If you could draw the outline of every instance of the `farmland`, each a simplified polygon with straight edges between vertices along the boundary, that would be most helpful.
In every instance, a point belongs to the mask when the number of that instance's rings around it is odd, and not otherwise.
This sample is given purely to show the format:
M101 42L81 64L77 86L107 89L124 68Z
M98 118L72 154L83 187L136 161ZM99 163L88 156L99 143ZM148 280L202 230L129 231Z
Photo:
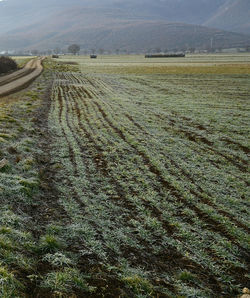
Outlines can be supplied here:
M92 61L85 57L64 57L56 61L45 61L45 72L29 89L18 95L1 99L1 159L6 161L0 167L1 174L0 189L2 203L0 221L0 277L3 281L0 285L0 292L4 298L29 293L34 296L63 297L236 297L249 282L249 135L250 55L224 55L204 56L191 56L186 59L157 60L146 62L141 56L115 57L102 57ZM77 62L79 66L66 63ZM24 117L27 112L33 117Z

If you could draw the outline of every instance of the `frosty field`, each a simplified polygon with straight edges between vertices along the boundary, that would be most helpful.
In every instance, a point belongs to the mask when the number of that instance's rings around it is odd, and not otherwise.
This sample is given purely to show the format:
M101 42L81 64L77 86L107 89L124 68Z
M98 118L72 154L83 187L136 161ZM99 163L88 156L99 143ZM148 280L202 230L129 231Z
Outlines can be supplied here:
M30 88L14 96L0 99L0 158L9 162L0 169L0 292L3 297L31 297L38 297L102 297L236 297L249 282L249 141L250 55L220 55L195 55L177 59L146 59L141 56L125 56L101 57L91 60L87 57L66 56L59 59L45 60L45 72ZM78 65L66 64L77 61Z

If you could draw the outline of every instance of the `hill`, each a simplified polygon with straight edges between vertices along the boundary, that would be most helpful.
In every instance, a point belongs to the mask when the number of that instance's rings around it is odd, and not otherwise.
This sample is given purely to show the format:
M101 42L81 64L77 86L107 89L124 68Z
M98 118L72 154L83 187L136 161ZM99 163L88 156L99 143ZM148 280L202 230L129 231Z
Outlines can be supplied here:
M250 0L228 0L225 4L221 6L215 14L204 23L204 25L217 28L221 28L226 30L248 34L250 34Z
M101 2L97 0L75 0L69 1L61 0L59 5L58 0L30 1L7 0L0 3L0 50L13 49L45 49L59 47L66 47L72 43L79 43L84 49L101 48L112 50L117 48L130 51L139 51L151 48L171 49L192 47L204 49L210 47L212 42L213 47L237 47L249 45L249 37L208 27L221 27L225 30L230 26L225 23L219 23L220 15L224 15L225 7L230 4L231 12L235 25L238 21L238 32L241 27L247 28L247 17L241 18L241 23L239 22L241 10L244 10L244 15L248 15L250 5L244 0L201 0L157 0L153 1L147 0L126 1L122 0L105 0ZM231 30L237 29L231 21ZM239 16L233 16L235 10ZM248 33L246 28L243 32ZM207 27L201 26L205 23Z
M120 10L129 17L135 17L146 19L161 19L170 22L179 22L197 24L201 24L213 15L226 0L177 0L153 0L155 1L147 0L101 0L73 0L69 1L63 0L45 0L41 1L33 0L6 0L4 1L0 1L0 32L5 32L41 21L59 11L74 9L75 7L88 8L93 8L98 10L107 9L111 10L116 9Z

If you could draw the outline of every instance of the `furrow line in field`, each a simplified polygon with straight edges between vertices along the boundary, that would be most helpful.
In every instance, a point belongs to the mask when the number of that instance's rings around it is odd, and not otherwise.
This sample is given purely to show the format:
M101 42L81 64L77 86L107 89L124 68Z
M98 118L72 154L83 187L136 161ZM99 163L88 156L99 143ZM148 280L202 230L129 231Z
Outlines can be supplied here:
M100 146L101 145L98 145L94 139L90 135L87 131L87 130L83 125L82 121L81 120L81 114L84 113L82 108L77 107L77 114L79 123L78 124L81 129L84 130L85 133L89 135L88 136L92 143L94 144L96 149L101 152L102 150ZM107 126L104 127L107 129L109 129L109 126L106 125L105 121L102 123ZM82 102L86 101L83 98L82 97ZM103 165L107 164L103 162ZM103 121L103 119L99 119ZM87 102L83 103L86 104L86 103ZM122 193L120 192L119 192L120 194ZM107 169L105 170L107 171ZM107 172L106 173L107 176ZM78 107L78 104L77 105Z
M184 199L179 191L174 187L163 177L161 172L154 166L150 163L150 160L147 155L146 156L143 152L139 152L143 158L145 162L145 163L149 165L149 169L156 175L161 182L163 186L165 186L177 199L186 204L189 208L193 209L200 219L208 223L209 227L207 228L217 232L231 240L234 243L238 245L241 249L245 250L241 245L241 244L237 238L229 232L228 231L224 225L220 223L216 220L212 219L211 216L189 201L188 203L185 198Z
M97 146L94 140L92 139L92 142L95 144L95 146ZM117 183L115 182L115 185L117 185ZM122 192L119 192L120 195ZM96 159L94 158L94 162ZM101 166L99 164L97 166ZM98 151L99 147L97 148ZM99 156L100 159L100 156ZM128 210L130 210L128 209ZM78 114L78 113L77 113ZM81 122L80 123L81 123ZM75 136L76 137L76 136ZM99 145L98 145L99 146ZM134 212L133 213L134 213Z
M88 113L90 116L90 111L92 107L92 109L95 114L97 119L103 122L103 125L105 125L103 119L102 119L99 117L98 116L97 110L94 105L91 104L91 99L97 98L98 94L97 96L91 89L91 91L86 88L82 87L78 89L82 90L81 91L81 93L79 92L78 93L78 94L82 100L84 104L84 105L87 109L86 114L85 112L86 116ZM91 94L91 97L87 97L86 99L85 95L84 98L82 96L82 91L84 95L86 92L88 92L88 94ZM89 122L89 121L88 117L86 120Z
M220 140L229 144L237 145L246 155L249 155L250 153L250 149L244 145L240 144L240 143L235 141L230 138L224 136L220 138Z
M156 216L157 217L159 218L159 214L161 214L160 210L154 207L155 206L150 206L148 202L145 200L144 201L144 202L147 206L148 207L152 210L150 211L154 211L153 212ZM172 230L171 226L170 227Z
M213 255L213 252L208 253L211 255ZM218 255L217 258L218 260ZM216 256L215 257L216 259Z
M81 120L81 116L82 108L81 110L78 106L77 108L78 111L77 114L79 122L78 124L81 129L85 131L84 132L88 135L88 137L94 145L96 149L96 150L101 152L101 148L99 144L98 146L96 142L87 131L85 127L84 128ZM107 174L107 168L105 165L104 168L106 168L105 173L106 171L106 176ZM107 164L103 161L102 164L103 165ZM120 194L124 191L119 191ZM115 180L114 183L116 184ZM157 213L160 211L155 212ZM95 158L94 160L96 160ZM104 169L103 170L104 172ZM172 231L172 228L171 229Z
M250 182L246 180L241 176L238 175L240 174L233 172L232 172L231 168L229 169L224 167L223 172L229 175L232 175L237 179L245 183L247 185L245 186L250 186ZM194 151L198 153L196 154L201 154L201 151L204 152L204 156L207 156L208 150L207 152L207 148L199 146L199 147L188 146ZM216 162L210 159L209 158L209 163L210 163L216 168L220 171L222 171L222 167ZM216 154L215 154L215 156L220 156ZM239 172L242 174L242 171ZM213 155L213 151L211 151L212 153Z
M197 190L191 189L191 193L198 197L202 202L211 206L215 209L221 214L228 217L238 226L246 230L247 231L249 231L249 227L241 222L235 218L235 214L232 214L229 209L228 211L224 210L226 202L220 206L216 205L212 202L212 197L208 194L196 183L195 182L193 178L172 159L169 157L165 157L169 160L170 164L173 164L175 169L179 169L181 173L182 174L190 181L191 181L193 185L197 188ZM176 175L176 174L173 170L173 168L168 165L166 165L169 171L174 175ZM110 106L106 101L102 101L103 103L104 104L110 107ZM110 108L110 111L112 111L112 108ZM129 133L131 134L131 132L129 129ZM208 195L209 196L211 197L209 199Z
M102 96L112 94L114 93L114 90L101 79L97 78L87 78L87 79L94 90L97 90L97 95Z
M197 143L201 142L202 143L206 146L205 149L211 151L216 154L224 158L242 171L245 172L247 171L246 160L244 160L232 153L231 154L233 157L228 156L226 153L223 153L211 146L214 144L212 141L210 141L205 137L193 131L192 132L180 127L180 123L179 125L178 122L176 128L174 128L174 132L180 133L185 135L188 139L189 140L197 144ZM169 131L170 127L169 126L167 127L163 127L164 130ZM170 123L174 123L170 118ZM237 160L239 161L237 163L236 159Z
M239 176L237 172L237 174L225 168L224 167L224 171L229 174L234 175L235 178L239 179L245 183L247 185L245 186L250 186L250 182L249 181L244 179L244 178ZM218 153L212 149L204 147L199 147L199 150L203 151L205 156L207 154L208 150L213 153L216 153L213 155L217 156L220 156L224 158L229 161L227 158L220 154L216 154ZM241 171L239 172L243 173L243 174L248 172L248 170L247 165L244 166L244 168L241 168L240 164L238 168L238 166L235 166ZM214 162L210 161L210 162L214 164L214 166L220 170L222 170L222 169L219 165ZM248 163L246 160L245 164L246 164ZM234 166L234 163L230 163L233 164Z
M74 151L70 142L68 138L68 136L66 132L65 125L67 123L68 119L67 107L65 104L64 94L62 88L60 87L58 87L58 98L60 105L59 115L59 119L62 130L64 137L65 140L68 146L67 145L69 152L69 158L72 165L74 169L74 174L77 175L76 162L74 155ZM66 118L66 123L64 123L64 118Z
M180 119L188 123L187 124L183 126L191 126L196 129L203 131L206 131L206 133L212 134L212 130L199 123L195 122L194 121L194 120L185 116L182 116L176 112L172 112L175 117L179 117L177 118ZM250 153L250 149L246 146L239 143L240 142L235 141L230 138L226 136L221 136L221 133L219 139L219 140L226 143L235 145L247 155ZM174 120L176 119L169 119L172 123L173 125L179 121ZM210 142L212 146L214 143L211 141L208 140L204 142L206 143L207 141L208 145ZM180 121L178 122L180 123L182 122Z
M106 170L106 168L103 169L103 170L106 175L107 175ZM117 185L117 181L114 181L114 184ZM92 138L92 142L95 143L95 142ZM124 191L120 192L118 193L124 193ZM97 150L99 150L99 147L97 147ZM101 164L106 164L104 162ZM147 203L146 201L146 205L149 205ZM97 146L96 143L95 146ZM99 166L99 164L96 165ZM101 157L100 155L99 157ZM80 121L80 123L81 123L81 122ZM133 207L133 209L134 209L134 208Z
M88 86L92 93L93 93L95 97L104 96L107 94L110 94L104 89L100 88L100 85L96 84L96 81L92 79L88 78L86 78L88 82Z
M64 128L64 136L66 140L68 140L69 146L71 146L69 141L68 139L69 137L68 133L70 134L73 139L72 141L80 146L80 144L78 143L74 133L71 129L72 129L69 119L70 119L72 115L72 111L70 106L69 105L70 100L66 97L66 104L64 101L64 103L67 107L67 109L66 114L71 116L67 118L67 127ZM89 208L89 205L86 205L86 200L82 202L82 198L85 196L81 193L78 192L80 191L74 192L74 188L78 188L78 183L76 184L75 178L71 179L70 178L73 173L69 173L69 177L71 184L72 186L73 184L72 190L77 196L73 199L76 199L78 203L81 202L81 207L84 208L83 210L86 215L86 207ZM78 167L80 167L79 160L78 161L75 159L75 155L73 152L73 159L71 159L71 161L74 171L75 172L73 177L79 177L77 176L81 174L77 170ZM98 234L99 242L102 235L101 231L98 226L93 222L95 222L94 218L91 224L91 225L95 227L96 234L97 236Z
M197 190L191 189L191 193L192 193L197 196L202 200L202 202L211 206L215 209L221 214L229 218L238 226L242 228L247 231L249 231L249 227L247 225L248 221L244 221L247 223L245 224L235 218L235 214L230 211L231 210L231 206L227 206L227 201L222 201L221 203L223 204L218 204L217 202L216 206L213 202L213 195L209 194L198 185L191 176L172 159L168 156L165 157L171 162L169 163L174 165L174 168L167 165L168 170L172 172L173 176L177 174L172 170L175 169L179 169L181 173L185 177L193 184L193 186L197 188ZM111 113L114 114L114 112L110 104L106 101L102 100L102 103L106 105L109 109ZM130 134L135 135L131 130L126 128L126 129L129 133ZM132 122L133 122L133 118L127 114ZM148 132L144 130L145 135ZM113 118L116 118L113 114ZM223 210L226 208L228 210ZM152 137L154 137L153 134ZM241 212L240 209L239 212Z
M76 95L74 96L81 98L83 105L82 109L81 110L83 114L84 118L84 122L85 121L87 122L89 127L91 131L91 133L94 133L94 128L92 124L90 122L89 116L91 115L91 111L90 109L91 107L86 100L86 99L81 91L82 90L81 87L79 91L79 89L74 89L74 92L76 92ZM80 109L77 109L77 113L80 113Z
M125 117L130 120L130 122L139 129L139 131L143 132L143 134L148 135L149 135L149 132L146 130L135 120L134 119L132 116L126 113L124 113Z
M150 133L146 130L136 121L135 121L133 117L127 113L122 111L125 108L120 104L118 104L120 111L119 112L127 118L133 125L133 126L137 128L138 129L134 129L130 130L130 133L135 135L139 135L137 134L140 133L144 135L150 135ZM114 108L114 106L106 100L105 100L99 95L97 95L97 99L99 99L102 103L106 105L110 111L110 112L114 114L115 113Z
M241 170L245 172L247 171L247 165L246 167L247 162L246 160L241 158L233 153L232 152L233 158L211 147L214 145L214 142L209 140L204 136L190 130L190 131L183 129L183 125L179 130L181 121L177 121L170 116L162 117L164 116L159 115L159 113L153 113L158 117L156 118L160 119L165 122L167 119L169 122L170 126L177 127L177 131L175 128L174 131L176 132L180 132L187 136L188 139L196 144L201 141L207 147L203 148L205 153L208 145L209 150L214 153L220 156L221 156L232 163L233 165L237 167ZM232 143L237 144L244 152L246 155L249 150L246 146L240 144L232 141ZM205 129L205 127L200 124L197 123L194 128L202 126L201 130ZM165 125L160 126L166 131L169 131L170 127L166 127ZM185 117L177 116L181 119L187 119L189 118ZM212 164L219 169L221 168L215 163ZM240 164L234 160L234 158L239 161L242 163ZM248 181L243 181L248 185L249 187L249 183ZM200 149L202 150L202 146ZM149 112L152 113L152 111ZM223 141L223 136L222 139Z
M203 211L202 211L196 206L190 202L188 203L189 207L193 206L192 207L198 215L209 223L211 228L218 232L222 233L232 241L237 243L237 245L243 249L243 248L237 239L238 236L235 232L235 235L231 235L231 234L225 226L217 221L217 220L212 219L210 215ZM177 197L181 200L185 200L181 195L178 190L174 187L166 180L165 179L160 170L159 170L152 164L150 159L144 151L138 150L135 145L134 145L129 144L143 157L144 162L149 166L149 170L156 175L161 183ZM94 101L93 100L94 105L95 103L103 116L109 124L114 130L124 141L128 143L127 139L123 132L118 128L115 126L107 116L107 115L98 102ZM228 221L226 222L232 226L233 225ZM214 210L213 214L216 211Z
M247 232L249 232L250 230L248 226L237 219L235 218L235 214L231 212L231 213L225 210L225 206L220 204L214 204L212 201L212 197L203 190L201 186L199 186L189 174L189 173L180 167L178 165L174 160L170 160L170 161L174 166L180 170L182 175L189 179L192 183L194 185L197 187L198 191L192 190L191 188L190 192L194 195L199 198L201 202L210 206L214 208L218 213L223 215L228 218L234 223L238 226L245 230ZM168 168L169 172L175 175L175 172L170 168L166 165L166 168Z
M172 113L176 119L176 116L178 119L179 120L185 121L187 124L187 126L190 126L201 131L206 131L207 133L211 133L211 131L206 127L202 124L197 122L194 122L194 120L185 116L183 116L177 113L172 111ZM173 122L173 124L178 121L174 120L173 118L169 120Z
M85 136L88 136L89 140L94 144L97 150L98 151L102 151L102 150L99 143L98 145L96 142L98 140L95 140L84 126L83 124L82 114L84 115L84 119L86 120L87 114L83 112L84 108L83 107L79 108L79 104L76 99L75 101L75 105L76 115L78 119L78 123L75 123L74 126L78 131L79 134L81 134L80 128L83 131ZM85 98L81 98L81 103L84 102L84 107L86 104ZM75 134L75 138L78 139L79 142L81 141L81 137L80 139L77 134ZM89 121L87 121L89 127L91 127ZM76 93L77 98L79 98L79 94ZM81 147L81 144L79 143L79 147ZM101 141L99 138L98 141ZM94 159L95 161L97 160L95 159Z
M77 149L80 154L78 159L76 163L76 170L79 166L79 169L75 175L73 176L76 177L81 177L83 173L80 168L80 167L84 168L84 174L85 177L89 177L90 173L88 170L87 162L86 158L84 162L84 155L85 153L83 149L83 144L82 139L78 137L77 130L77 124L75 121L76 116L75 113L78 109L78 105L76 99L72 95L75 93L69 94L71 93L67 90L64 96L66 97L67 113L69 116L67 119L67 124L70 130L70 132L77 147ZM82 201L81 197L78 193L76 197L78 202L82 207L85 213L86 213L86 207L89 207L92 203L88 200L84 202ZM83 185L79 185L80 188L85 187L86 189L90 187L91 182L88 182ZM99 233L101 236L101 230L94 224L95 229L99 229L98 235ZM94 194L97 191L93 188L91 190ZM74 186L71 188L74 189ZM94 219L93 218L93 223L94 223ZM72 186L72 182L71 180L71 184Z
M67 97L65 100L65 94L67 94L68 90L65 92L64 88L68 88L64 86L58 86L58 96L57 96L59 103L60 108L59 109L59 116L60 126L62 130L65 139L68 145L69 154L69 158L73 168L73 175L78 176L77 166L77 162L75 158L75 152L74 154L73 144L70 142L69 135L66 130L69 130L70 134L73 135L73 132L71 127L69 124L69 117L70 115L68 102ZM74 138L73 141L75 141Z
M212 203L213 199L206 191L205 192L202 188L198 183L196 183L189 173L182 168L172 159L168 157L167 159L174 168L179 170L182 175L192 182L192 183L197 189L198 190L190 189L191 193L200 199L201 202L210 206L214 208L218 213L223 215L229 218L234 223L239 227L240 227L247 232L249 232L249 228L247 225L248 222L245 224L239 220L235 218L235 213L225 210L225 205L217 204ZM176 171L173 170L173 167L170 167L168 163L167 165L166 162L164 165L167 170L174 176L176 175Z
M200 150L204 151L204 155L207 155L207 152L208 150L217 156L221 156L227 160L228 160L228 156L227 156L224 154L221 155L219 151L214 149L211 146L207 145L210 147L204 146L206 147L199 146L199 148L193 147L192 145L191 149L195 151ZM247 171L247 161L242 159L240 159L243 165L241 165L234 161L232 163L232 158L229 157L229 162L238 168L239 168L241 173ZM159 118L165 122L166 118L167 119L171 122L168 122L173 125L173 121L176 122L175 120L171 119L169 119L169 117L164 118L161 116L157 114L156 114ZM233 171L224 169L228 174L233 175L237 178L241 180L242 180L242 177L239 177L236 173L232 173L232 172ZM194 136L189 138L193 138L193 142L196 144L198 144L195 140L199 141L201 138L205 138L202 136L198 135L197 138ZM210 163L218 169L221 170L221 167L216 163L210 160ZM170 132L169 127L163 125L161 126L165 131ZM243 179L244 183L248 186L250 185L250 183L246 180ZM210 141L208 139L204 144L208 143L208 145ZM178 125L177 122L176 125Z
M178 126L184 122L184 127L186 122L186 126L190 126L194 128L203 131L204 129L207 133L209 130L205 126L199 123L194 122L194 120L187 117L183 116L180 115L175 112L171 112L175 115L175 120L171 117L169 120L171 125L178 125ZM189 134L189 131L184 130L186 131L180 130L185 134L186 134L189 139L195 141L193 142L199 141L203 142L205 144L212 146L213 142L209 140L205 137L200 135L195 135ZM245 154L249 153L249 148L236 142L237 143L231 142L233 143L239 147ZM234 157L237 161L238 157L239 156L235 155L231 158L229 157L230 162L234 163ZM244 164L239 166L244 170L245 160L239 160ZM228 156L224 154L224 158L228 158ZM236 162L233 164L237 164ZM177 121L176 119L177 116Z

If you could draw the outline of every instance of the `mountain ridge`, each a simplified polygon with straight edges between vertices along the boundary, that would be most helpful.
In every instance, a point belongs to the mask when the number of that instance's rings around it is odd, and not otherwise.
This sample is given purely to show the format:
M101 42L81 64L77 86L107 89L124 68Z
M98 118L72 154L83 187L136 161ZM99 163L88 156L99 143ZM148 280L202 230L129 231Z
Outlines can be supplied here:
M250 0L229 0L225 3L224 3L214 15L203 24L207 26L224 29L225 30L237 32L246 34L250 34ZM235 18L235 15L241 16L239 18Z
M244 33L248 33L248 16L250 9L250 4L245 6L247 0L222 0L157 0L153 2L149 0L105 0L101 2L97 0L73 0L69 1L61 0L59 6L57 0L44 0L35 4L30 0L23 0L21 4L19 0L7 0L0 3L0 51L6 49L18 49L37 48L41 49L67 46L71 43L79 43L84 48L104 48L108 49L121 48L125 50L136 51L140 49L139 42L147 48L152 47L178 48L191 47L206 49L210 46L213 38L213 45L219 47L249 46L249 36L240 34L240 27L244 27ZM234 7L229 14L236 10L234 5L240 9L244 9L244 17L237 28L231 23L230 28L234 28L239 34L226 32L227 25L223 22L217 22L225 13L225 7ZM173 37L174 34L183 39L181 43ZM12 22L16 17L21 22ZM218 34L222 37L222 43L219 39ZM174 24L171 30L169 24ZM207 27L201 27L204 23ZM223 26L223 30L217 29ZM228 18L224 15L224 20ZM9 14L12 10L11 17ZM123 38L118 35L122 34ZM199 39L203 40L202 44ZM234 24L238 22L234 20ZM200 32L203 32L203 37Z

